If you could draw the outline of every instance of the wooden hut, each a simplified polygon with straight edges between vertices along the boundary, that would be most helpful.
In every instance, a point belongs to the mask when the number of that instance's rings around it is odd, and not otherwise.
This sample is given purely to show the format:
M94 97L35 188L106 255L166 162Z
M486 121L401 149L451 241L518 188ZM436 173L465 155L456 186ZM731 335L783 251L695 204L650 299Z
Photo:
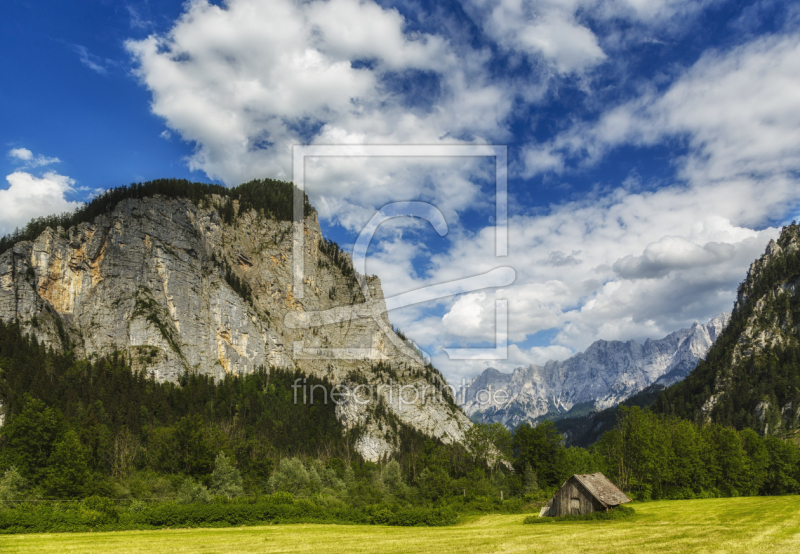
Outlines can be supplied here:
M553 498L541 509L540 516L559 516L571 514L586 514L598 511L607 511L631 500L618 488L601 473L580 475L576 474L569 478L555 494Z

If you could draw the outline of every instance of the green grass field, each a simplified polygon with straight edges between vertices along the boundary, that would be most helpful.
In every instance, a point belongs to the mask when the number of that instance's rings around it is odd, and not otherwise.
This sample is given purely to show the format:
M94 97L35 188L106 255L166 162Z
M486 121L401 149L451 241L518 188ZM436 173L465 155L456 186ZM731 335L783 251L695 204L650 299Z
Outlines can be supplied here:
M7 554L20 552L89 553L245 553L304 552L314 554L337 553L497 553L532 552L551 553L689 552L800 553L800 496L787 496L634 503L638 515L629 520L538 525L522 525L525 515L490 515L468 518L458 526L441 528L408 528L373 526L315 525L280 525L215 529L185 529L131 532L19 535L0 537L0 551Z

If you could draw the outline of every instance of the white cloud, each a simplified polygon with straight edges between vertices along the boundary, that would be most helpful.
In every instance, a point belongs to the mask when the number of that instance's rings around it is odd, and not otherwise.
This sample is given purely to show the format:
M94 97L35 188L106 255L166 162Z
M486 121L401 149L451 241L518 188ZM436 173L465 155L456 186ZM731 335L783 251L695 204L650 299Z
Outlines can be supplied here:
M732 307L736 286L745 276L749 264L762 253L768 240L778 235L775 228L755 231L716 214L750 220L755 214L748 209L757 203L751 195L741 195L738 201L719 206L716 200L721 196L738 197L737 190L720 185L717 189L687 192L680 187L668 187L654 193L606 197L556 206L546 215L519 216L511 218L509 259L505 262L493 258L493 235L487 232L467 240L458 240L448 253L433 258L434 270L420 284L443 281L458 275L471 275L508 262L515 269L518 279L512 287L444 300L445 317L440 318L391 313L392 320L405 318L404 328L411 337L424 337L437 365L453 377L467 376L487 365L473 362L450 361L440 348L470 343L495 341L495 298L507 298L509 307L509 337L512 347L539 331L557 329L552 345L570 352L581 351L597 339L620 340L659 338L679 328L690 326L696 320L704 321ZM576 250L582 249L574 264L541 264L550 253ZM510 348L508 361L488 364L506 370L522 364ZM387 295L391 295L391 281L387 282ZM529 363L542 363L531 356Z
M5 177L10 187L0 190L0 234L5 234L11 232L18 227L22 227L35 217L72 211L78 207L79 203L66 200L65 196L73 191L74 180L54 172L46 172L43 177L37 177L29 173L21 171L17 171Z
M519 366L534 364L542 366L547 362L551 360L560 361L564 360L575 354L573 350L560 345L551 345L543 347L532 347L526 350L520 348L516 345L509 346L509 353L508 366L520 367Z
M560 74L580 74L605 61L607 56L602 43L606 41L611 48L619 48L622 42L653 40L647 37L655 31L682 30L681 22L717 1L656 0L470 0L464 4L474 20L488 36L504 49L524 53L543 60ZM618 30L620 22L625 23L624 33Z
M449 311L442 317L442 322L450 334L468 338L472 337L485 338L486 332L476 333L476 331L481 331L481 324L490 320L491 314L486 312L493 310L495 305L485 302L488 294L481 292L463 295L451 306Z
M307 2L231 0L224 10L203 0L193 0L169 33L126 43L138 66L137 74L153 94L152 111L166 120L171 130L197 146L189 166L231 185L266 175L290 180L291 145L303 143L457 143L465 133L481 141L505 135L504 122L512 107L514 92L487 79L488 53L479 51L457 53L441 36L406 32L404 19L396 10L383 8L371 1L341 0ZM429 76L430 86L420 94L403 90L396 82L422 73ZM356 166L353 170L346 179L359 180ZM338 196L336 187L326 186L328 195ZM408 186L421 187L412 178Z
M9 151L9 155L13 158L23 161L27 161L32 160L33 156L32 152L25 148L17 148Z
M529 148L526 153L528 174L563 170L567 161L590 164L601 158L611 149L622 144L649 146L668 140L686 139L690 152L682 164L682 176L694 183L741 178L750 179L782 174L800 169L800 35L777 35L760 39L726 52L714 51L707 53L663 94L649 93L608 111L597 124L576 126L547 143Z
M575 12L577 7L574 2L521 2L517 0L500 0L491 7L487 16L481 17L484 22L484 30L503 47L541 56L554 65L557 71L561 73L580 72L603 61L606 57L595 35L590 29L578 22ZM486 8L488 3L480 2Z
M11 149L8 154L13 159L23 163L24 166L29 167L38 167L61 162L58 158L54 157L50 158L42 155L38 155L34 156L33 152L26 148L21 147L17 148Z
M736 248L731 244L714 242L703 245L698 245L682 237L664 236L659 241L646 246L642 256L629 255L617 260L611 268L621 277L627 279L643 278L647 279L664 277L674 270L702 267L724 262L734 257Z

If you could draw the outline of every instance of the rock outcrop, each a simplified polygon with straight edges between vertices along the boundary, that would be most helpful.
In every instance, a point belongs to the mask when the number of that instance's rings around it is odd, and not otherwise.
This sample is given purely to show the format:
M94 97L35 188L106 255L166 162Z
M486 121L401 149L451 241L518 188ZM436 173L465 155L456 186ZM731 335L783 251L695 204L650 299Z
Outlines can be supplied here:
M534 365L518 368L509 374L490 368L474 379L458 400L467 415L474 419L489 422L500 422L512 429L525 422L534 423L543 419L562 416L573 409L574 416L614 406L653 384L668 386L686 377L706 354L731 318L728 314L721 314L704 325L697 322L690 328L677 331L660 340L648 339L643 345L633 341L596 341L585 351L560 362L550 361L543 366Z
M784 227L778 239L770 241L763 255L751 264L745 280L740 285L730 322L705 359L687 379L663 391L652 407L655 411L705 422L712 422L741 429L749 427L765 434L788 435L797 433L800 428L800 318L800 225L793 223Z
M390 330L379 279L355 275L348 255L338 250L333 254L325 247L315 211L306 217L304 229L304 295L296 299L293 289L293 222L274 219L254 210L243 211L228 225L219 214L227 202L234 202L233 213L239 213L237 201L218 196L198 205L186 199L157 197L121 200L112 211L70 229L48 229L32 241L19 242L0 256L0 320L19 321L24 330L48 346L73 350L78 356L91 359L123 351L134 369L148 372L160 381L176 381L185 371L223 377L227 374L245 374L262 367L295 367L338 384L385 386L365 403L352 394L341 399L337 411L346 429L360 428L359 452L374 461L398 448L398 439L375 413L378 396L396 419L446 442L459 441L470 422L452 402L415 398L400 403L392 389L442 389L444 378L417 357L408 355L410 348ZM362 279L372 300L358 317L316 319L325 325L291 325L314 313L329 314L363 304ZM389 371L374 371L380 361Z

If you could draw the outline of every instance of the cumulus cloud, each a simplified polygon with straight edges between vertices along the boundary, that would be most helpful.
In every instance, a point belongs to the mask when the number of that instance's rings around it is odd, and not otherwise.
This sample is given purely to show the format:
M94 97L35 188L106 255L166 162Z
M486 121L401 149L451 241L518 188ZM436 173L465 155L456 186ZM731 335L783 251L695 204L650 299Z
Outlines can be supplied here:
M541 56L555 67L558 72L563 73L580 72L603 61L606 57L594 33L577 20L575 2L523 2L512 0L501 0L494 2L473 2L481 8L480 12L489 12L480 16L485 31L504 48Z
M78 207L80 203L66 200L66 195L73 192L74 180L66 176L53 172L47 172L41 177L37 177L27 172L17 171L5 177L9 186L5 189L0 189L0 235L12 232L15 228L24 226L32 218L71 211Z
M710 243L700 246L682 237L664 236L658 242L647 245L642 256L629 255L618 260L612 265L612 269L621 277L627 279L647 279L664 277L674 270L703 267L723 262L733 258L735 254L735 248L732 244L718 243Z
M143 40L126 42L137 64L137 75L153 94L152 108L180 137L197 145L189 166L231 185L265 175L291 179L291 145L307 143L333 144L370 142L386 144L407 143L428 144L460 142L458 136L488 137L502 135L503 122L512 107L513 93L489 81L484 73L489 54L474 50L468 57L456 52L447 41L436 35L406 31L404 18L395 9L386 9L371 1L339 0L309 2L230 0L224 9L202 0L193 0L167 35L152 35ZM420 94L403 86L423 76L430 85ZM359 167L346 176L352 181Z
M510 51L523 53L542 60L559 74L580 74L604 62L608 58L602 43L606 37L610 47L617 48L630 37L642 41L647 30L668 31L679 31L683 25L679 23L715 1L657 0L613 0L609 1L589 0L469 0L465 5L476 23L501 47ZM625 33L620 33L617 27L621 24L625 26Z
M505 262L514 267L518 279L512 287L443 300L444 317L425 318L413 313L391 314L392 319L406 319L404 329L426 337L436 364L453 376L465 376L483 368L486 364L450 360L437 346L450 347L464 342L491 343L495 340L495 300L506 298L509 312L508 332L512 347L540 331L556 329L552 344L572 353L585 349L594 340L642 340L661 337L696 320L704 321L732 307L736 286L744 277L749 264L763 252L766 244L779 230L771 227L757 231L708 212L717 194L727 194L724 185L715 191L688 194L678 186L643 195L630 195L554 206L548 215L517 216L510 219L510 255L507 262L494 259L491 233L468 240L458 240L448 253L433 257L435 268L426 282L433 282L461 274L471 274ZM582 247L579 264L547 265L538 262L550 252L562 252L576 246ZM748 202L755 203L752 195L722 208L718 212L741 221ZM490 363L501 370L521 365L510 348L508 361ZM671 217L663 219L663 205L672 205Z
M682 176L692 182L703 182L724 179L747 179L786 174L800 168L800 62L800 35L777 35L759 39L731 50L708 52L662 94L649 93L607 111L596 124L579 124L545 144L532 146L525 152L528 175L563 170L571 163L581 165L592 164L618 145L629 144L647 147L669 139L685 139L690 147L688 155L682 164Z
M11 149L8 154L15 162L20 162L27 167L38 167L61 162L57 157L46 157L41 154L34 156L33 152L26 148L21 147L17 148Z

